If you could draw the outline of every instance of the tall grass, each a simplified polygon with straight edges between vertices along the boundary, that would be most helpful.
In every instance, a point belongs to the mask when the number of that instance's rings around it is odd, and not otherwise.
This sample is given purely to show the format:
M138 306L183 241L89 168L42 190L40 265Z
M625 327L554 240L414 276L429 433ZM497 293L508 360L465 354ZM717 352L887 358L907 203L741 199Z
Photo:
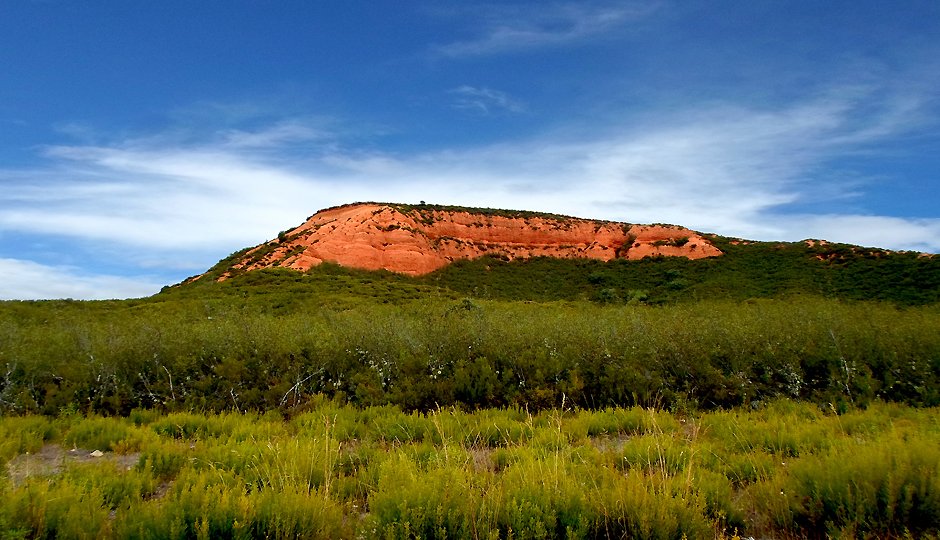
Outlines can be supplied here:
M125 419L64 415L58 418L0 418L0 431L10 434L23 427L28 443L8 451L9 478L0 483L0 529L6 537L184 538L589 538L824 537L936 537L940 532L940 411L878 402L840 414L812 404L778 400L760 408L690 414L643 408L591 410L568 408L529 413L523 409L490 409L471 412L446 408L415 414L392 407L358 408L320 397L293 419L247 413L140 415ZM116 450L136 448L124 458L138 457L129 469L110 457L69 460L24 474L23 467L41 458L42 445L106 441Z

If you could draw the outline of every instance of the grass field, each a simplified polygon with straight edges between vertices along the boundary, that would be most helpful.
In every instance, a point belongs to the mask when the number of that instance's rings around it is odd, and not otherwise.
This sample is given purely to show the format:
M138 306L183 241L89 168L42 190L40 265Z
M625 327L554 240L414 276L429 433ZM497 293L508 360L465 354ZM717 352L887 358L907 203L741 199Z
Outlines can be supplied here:
M407 413L393 406L359 408L316 397L287 419L275 413L168 414L139 410L122 419L77 415L8 417L0 420L0 456L11 473L0 485L0 526L6 537L102 538L670 538L937 537L940 519L940 410L879 403L840 414L810 404L778 399L756 409L678 415L654 408L555 409L534 413L518 408L465 411L454 409ZM87 457L95 449L105 452L100 458Z
M837 245L821 259L804 247L765 245L762 256L732 253L722 263L661 260L608 264L579 261L472 261L420 279L322 266L305 274L279 269L252 272L221 283L202 280L141 300L98 302L0 302L0 458L8 472L0 480L0 538L939 538L940 530L940 314L937 261L908 254L849 253Z

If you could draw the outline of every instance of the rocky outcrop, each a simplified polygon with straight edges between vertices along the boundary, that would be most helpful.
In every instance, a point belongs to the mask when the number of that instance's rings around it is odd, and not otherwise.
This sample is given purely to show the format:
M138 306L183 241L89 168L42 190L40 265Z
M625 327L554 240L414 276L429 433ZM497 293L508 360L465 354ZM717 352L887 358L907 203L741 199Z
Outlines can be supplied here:
M426 274L443 267L453 261L489 255L510 259L544 256L564 258L589 258L607 261L615 258L638 259L650 256L676 256L696 259L722 255L721 251L697 232L681 227L665 225L639 225L524 212L368 203L359 203L324 210L315 214L297 228L281 233L278 238L249 250L232 268L246 270L279 266L303 271L326 261L350 267L373 270L381 269L412 275Z

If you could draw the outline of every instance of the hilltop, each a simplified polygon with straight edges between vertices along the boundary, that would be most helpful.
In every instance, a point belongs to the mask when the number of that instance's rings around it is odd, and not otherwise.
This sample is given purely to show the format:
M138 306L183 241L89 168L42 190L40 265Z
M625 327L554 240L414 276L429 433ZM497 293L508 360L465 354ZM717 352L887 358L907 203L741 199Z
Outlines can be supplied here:
M369 270L383 270L415 276L427 274L440 269L455 261L489 256L509 261L543 256L565 259L591 259L603 261L618 259L636 260L653 256L680 257L692 259L720 256L722 252L700 233L674 225L642 225L587 219L533 212L424 205L410 205L375 203L356 203L323 210L312 215L300 226L280 233L277 238L238 254L216 279L225 279L243 271L280 267L305 271L324 262L332 262L345 267Z
M341 303L350 297L399 299L438 294L480 298L535 301L588 300L603 302L665 303L711 299L782 298L800 294L857 300L887 300L907 306L940 302L940 257L814 240L794 242L759 242L704 233L673 225L639 225L532 212L426 205L359 203L318 211L298 227L281 232L275 239L231 254L204 273L159 294L212 295L238 291L240 295L272 295L281 298L274 304L286 306L326 295Z

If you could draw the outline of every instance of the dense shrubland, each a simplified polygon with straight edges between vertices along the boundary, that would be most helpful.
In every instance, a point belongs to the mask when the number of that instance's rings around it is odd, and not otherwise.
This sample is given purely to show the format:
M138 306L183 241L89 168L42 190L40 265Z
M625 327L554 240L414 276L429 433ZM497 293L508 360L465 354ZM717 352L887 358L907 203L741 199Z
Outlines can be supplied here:
M651 257L634 261L621 259L605 262L588 259L560 259L545 257L508 261L489 256L473 260L459 260L429 275L412 278L386 272L357 271L326 263L303 274L285 269L245 272L230 267L244 252L235 253L219 262L204 278L181 287L169 288L163 296L170 298L216 295L238 291L253 295L266 288L265 295L282 296L286 289L302 296L317 292L339 299L354 295L375 294L389 301L432 293L486 299L537 301L580 300L616 304L628 303L667 304L713 299L744 300L754 298L778 298L804 296L871 301L880 299L899 305L925 305L940 302L940 256L924 256L911 252L893 252L840 244L823 244L750 242L743 243L715 235L709 239L726 254L722 256L692 261L681 257ZM239 278L218 286L212 280L231 270Z
M284 306L262 296L247 298L236 295L214 298L104 303L59 302L7 303L0 307L0 410L10 413L57 413L64 408L107 414L125 414L138 407L166 410L287 410L303 405L310 395L321 394L362 406L394 404L411 411L454 405L465 407L526 406L533 410L569 405L590 408L657 404L666 407L713 408L755 404L772 397L791 397L844 408L880 400L927 406L940 405L940 311L936 306L900 308L884 303L862 303L806 298L784 300L710 301L662 306L597 305L589 302L528 303L428 297L389 303L347 297L345 303L311 297Z
M218 284L204 278L143 300L100 302L0 302L0 460L9 473L0 480L0 537L231 538L265 537L360 538L732 538L939 537L940 520L940 284L935 260L907 254L862 256L828 245L819 253L796 247L757 246L769 255L749 258L730 243L724 262L667 260L607 263L541 259L509 263L491 259L466 262L421 279L323 265L306 274L280 269L251 272Z
M634 261L619 259L607 263L582 259L566 260L543 257L508 262L489 257L459 261L417 281L432 284L473 297L512 300L587 300L605 303L626 303L667 304L712 299L779 298L800 295L859 300L884 300L903 305L921 305L940 302L940 256L921 256L916 253L895 253L838 244L808 246L803 243L733 243L728 238L716 237L711 240L724 252L724 256L692 261L679 257L652 257Z

